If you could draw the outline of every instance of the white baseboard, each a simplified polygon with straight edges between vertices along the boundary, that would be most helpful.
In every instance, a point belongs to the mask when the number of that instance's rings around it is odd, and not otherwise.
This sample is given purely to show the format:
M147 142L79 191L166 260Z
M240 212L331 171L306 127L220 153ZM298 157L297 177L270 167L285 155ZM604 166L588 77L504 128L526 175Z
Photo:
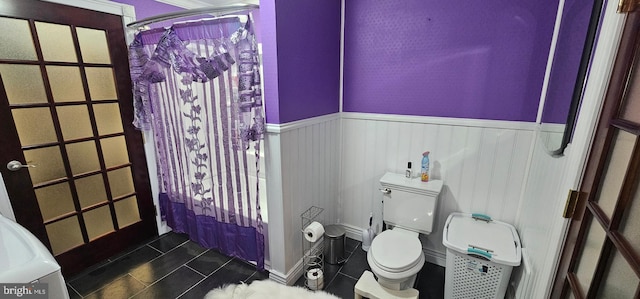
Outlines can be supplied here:
M270 270L269 275L269 279L278 283L286 285L287 283L286 275L283 274L275 270Z
M302 264L303 262L301 258L286 274L284 274L274 270L269 273L269 279L284 285L293 285L299 278L302 274L303 266Z
M269 279L281 284L290 286L293 285L302 274L302 259L300 259L285 275L275 270L271 271L270 270Z
M304 266L303 263L303 258L301 257L297 262L287 273L288 274L283 274L277 271L271 271L269 277L272 280L277 282L281 284L292 285L303 275ZM322 242L318 242L314 247L321 246Z
M438 265L442 267L446 267L446 253L443 253L432 250L431 249L423 248L423 251L425 255L425 260L430 263Z
M345 231L345 237L350 238L361 242L362 240L362 232L363 228L362 228L347 224L339 224L344 227Z

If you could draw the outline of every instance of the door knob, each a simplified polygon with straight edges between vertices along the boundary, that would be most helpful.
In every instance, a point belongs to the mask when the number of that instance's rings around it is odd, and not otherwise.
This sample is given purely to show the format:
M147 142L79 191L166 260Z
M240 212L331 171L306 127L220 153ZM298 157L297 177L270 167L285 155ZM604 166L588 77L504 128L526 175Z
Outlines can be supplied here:
M7 169L8 169L12 171L17 171L21 169L21 168L34 167L35 167L35 165L31 165L27 164L28 165L23 165L21 162L15 160L8 162L7 167Z

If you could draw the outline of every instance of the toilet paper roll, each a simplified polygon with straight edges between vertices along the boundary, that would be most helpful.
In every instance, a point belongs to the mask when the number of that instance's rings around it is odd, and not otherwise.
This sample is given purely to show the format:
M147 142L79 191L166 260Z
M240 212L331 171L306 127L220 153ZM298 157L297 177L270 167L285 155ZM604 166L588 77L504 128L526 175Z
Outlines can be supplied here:
M315 242L317 241L323 236L324 232L324 227L318 222L314 221L305 228L303 234L304 232L305 239L310 242Z
M307 271L306 277L307 279L307 285L310 289L315 290L321 290L323 287L323 273L322 269L316 268Z

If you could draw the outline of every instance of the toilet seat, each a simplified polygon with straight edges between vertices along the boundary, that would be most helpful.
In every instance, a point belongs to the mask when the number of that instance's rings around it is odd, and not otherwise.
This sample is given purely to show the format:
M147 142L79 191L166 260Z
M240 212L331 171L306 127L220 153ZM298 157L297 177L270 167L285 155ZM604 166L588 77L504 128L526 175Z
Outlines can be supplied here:
M368 258L372 267L394 276L393 274L408 274L405 272L418 272L424 264L424 255L422 251L422 246L418 237L413 235L402 232L398 229L388 230L383 232L374 239L369 250Z

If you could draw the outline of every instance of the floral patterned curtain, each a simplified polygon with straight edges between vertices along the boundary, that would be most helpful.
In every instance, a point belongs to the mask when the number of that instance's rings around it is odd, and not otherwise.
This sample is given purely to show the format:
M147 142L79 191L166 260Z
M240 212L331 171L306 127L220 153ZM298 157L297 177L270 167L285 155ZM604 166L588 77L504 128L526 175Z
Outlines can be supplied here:
M264 126L260 85L259 64L251 20L243 24L238 17L232 17L177 24L168 29L161 28L138 33L129 49L131 71L134 90L135 125L142 130L153 130L160 183L160 198L162 217L174 231L188 233L191 239L206 247L214 248L228 255L256 262L259 269L264 268L264 240L258 193L259 152ZM247 155L250 150L254 153L254 159ZM251 184L250 172L256 176Z

